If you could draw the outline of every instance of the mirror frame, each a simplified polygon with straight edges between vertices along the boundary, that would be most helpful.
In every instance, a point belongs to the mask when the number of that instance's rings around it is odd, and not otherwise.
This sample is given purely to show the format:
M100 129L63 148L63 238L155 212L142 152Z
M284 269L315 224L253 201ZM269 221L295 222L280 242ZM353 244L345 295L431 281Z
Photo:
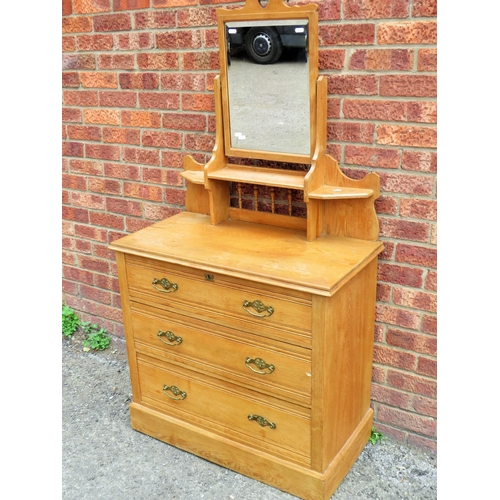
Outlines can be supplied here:
M269 0L266 6L262 7L258 0L246 0L246 4L242 8L230 9L217 9L218 31L220 62L220 74L222 97L223 131L225 156L295 163L311 163L315 149L316 135L317 106L318 52L318 17L316 4L290 6L279 0ZM298 20L299 19L308 19L308 45L310 121L310 147L309 154L302 154L235 148L231 146L231 134L229 104L228 75L228 65L226 45L226 33L225 24L229 22L242 21Z

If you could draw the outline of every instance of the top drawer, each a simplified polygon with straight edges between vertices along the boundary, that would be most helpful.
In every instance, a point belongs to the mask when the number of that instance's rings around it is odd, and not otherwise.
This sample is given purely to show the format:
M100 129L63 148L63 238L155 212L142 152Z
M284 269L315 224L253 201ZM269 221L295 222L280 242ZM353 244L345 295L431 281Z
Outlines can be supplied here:
M209 274L199 270L127 255L127 274L130 298L138 300L152 301L157 304L184 310L200 318L218 322L217 317L226 324L233 322L235 328L248 330L252 333L261 333L266 326L274 326L311 335L311 298L309 294L293 291L285 293L280 289L247 281L216 274Z

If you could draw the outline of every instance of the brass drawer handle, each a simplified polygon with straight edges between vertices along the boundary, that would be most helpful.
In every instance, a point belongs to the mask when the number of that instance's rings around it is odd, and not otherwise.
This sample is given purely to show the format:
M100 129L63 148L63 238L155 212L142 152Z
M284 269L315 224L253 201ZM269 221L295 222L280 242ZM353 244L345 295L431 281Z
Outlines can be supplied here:
M171 283L168 279L164 278L159 279L155 278L154 278L152 282L152 285L156 290L167 293L175 292L178 288L178 285L175 283ZM157 287L158 283L162 288Z
M254 359L247 357L245 361L245 365L251 370L256 373L264 375L272 373L275 369L275 366L272 364L267 364L263 359L259 358ZM259 370L254 369L251 365L253 363ZM270 371L262 371L267 369Z
M174 346L179 345L182 341L182 337L178 336L177 336L170 331L163 331L159 330L157 334L157 336L161 342L162 342L167 345ZM166 337L170 342L165 341L162 337Z
M170 398L170 399L177 400L182 400L186 398L187 394L186 392L180 390L178 387L174 386L170 386L164 385L163 390L164 394ZM174 395L175 396L181 396L179 397L173 397L166 391L171 391Z
M265 426L269 426L272 430L276 428L276 424L272 422L269 421L263 417L262 416L249 414L248 416L248 420L253 420L257 421L257 423L263 427Z
M243 305L244 310L250 314L257 317L267 317L272 315L274 311L274 307L264 305L261 301L257 300L250 302L248 300L244 300ZM258 312L256 313L250 310L246 308L251 307Z

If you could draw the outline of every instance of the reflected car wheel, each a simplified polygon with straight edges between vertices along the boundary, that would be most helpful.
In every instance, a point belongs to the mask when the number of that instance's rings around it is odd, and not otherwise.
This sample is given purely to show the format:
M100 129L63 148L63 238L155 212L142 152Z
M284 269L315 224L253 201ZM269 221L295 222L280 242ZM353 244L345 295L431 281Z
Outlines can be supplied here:
M280 58L282 51L282 43L279 35L275 29L267 27L254 27L249 30L245 38L245 47L248 54L256 63L263 64L270 64L275 62Z

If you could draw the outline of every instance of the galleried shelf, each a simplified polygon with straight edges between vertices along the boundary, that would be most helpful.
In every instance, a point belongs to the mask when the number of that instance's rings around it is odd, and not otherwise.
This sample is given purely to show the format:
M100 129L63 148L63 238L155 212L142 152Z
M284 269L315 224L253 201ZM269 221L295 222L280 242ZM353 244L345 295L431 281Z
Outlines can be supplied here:
M373 419L370 403L378 256L383 249L374 204L379 195L379 178L374 172L354 181L342 173L336 160L326 153L327 80L318 74L318 6L314 3L290 6L280 0L269 0L264 8L258 0L247 0L243 8L217 9L221 75L214 80L216 135L212 156L205 165L186 155L181 176L186 180L186 210L111 243L116 256L133 397L129 412L133 429L304 499L329 500L369 440ZM307 211L306 218L292 215L293 190L302 195ZM273 167L280 163L307 165L307 172ZM271 201L260 211L259 188L263 186ZM264 166L236 165L238 158L256 160Z

